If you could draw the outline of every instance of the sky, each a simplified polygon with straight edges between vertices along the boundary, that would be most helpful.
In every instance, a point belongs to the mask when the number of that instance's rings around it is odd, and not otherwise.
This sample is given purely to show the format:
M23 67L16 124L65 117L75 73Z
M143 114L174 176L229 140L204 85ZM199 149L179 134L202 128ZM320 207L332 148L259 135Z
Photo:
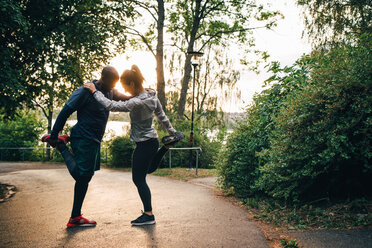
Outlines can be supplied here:
M263 30L255 31L256 46L260 49L267 51L270 56L269 61L279 61L282 66L294 64L293 63L304 54L311 52L311 44L304 39L301 38L304 27L303 20L301 16L301 8L295 5L295 0L273 0L270 1L272 8L280 11L284 15L284 19L278 20L278 25L271 30ZM242 90L242 100L239 107L234 108L240 111L248 104L251 103L254 93L262 91L263 81L271 76L264 68L258 76L255 72L246 71L242 71L241 79L238 84ZM230 109L234 109L233 105Z
M254 31L254 36L256 40L256 48L267 51L270 56L269 61L279 61L282 66L293 64L302 55L310 52L312 46L307 41L301 38L304 27L303 20L301 16L301 9L295 3L296 0L266 0L271 6L271 10L278 10L284 15L284 19L279 20L276 27L271 30L258 30ZM241 66L241 77L237 85L241 91L241 99L238 101L232 101L229 103L224 103L223 110L227 112L242 112L247 105L251 103L254 95L262 90L264 80L270 76L264 67L258 75L254 72L250 72ZM125 69L129 69L132 64L139 65L146 80L145 87L155 88L156 78L156 62L154 57L150 52L142 51L138 51L125 55L120 55L112 59L110 64L116 67L120 74ZM231 53L236 56L237 62L239 51L237 50ZM120 83L116 87L122 90Z

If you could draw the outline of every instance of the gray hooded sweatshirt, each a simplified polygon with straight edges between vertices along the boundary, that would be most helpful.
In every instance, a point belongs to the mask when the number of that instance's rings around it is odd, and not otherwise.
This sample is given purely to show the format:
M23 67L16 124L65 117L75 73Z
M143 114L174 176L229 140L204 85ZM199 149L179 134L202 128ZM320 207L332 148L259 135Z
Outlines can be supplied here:
M162 124L169 134L176 132L163 110L160 102L156 95L155 91L151 89L146 89L145 91L134 97L126 101L116 101L110 100L103 95L100 91L95 91L93 95L95 99L107 109L107 110L117 112L129 112L130 114L131 124L130 137L132 141L136 142L140 142L145 141L151 138L158 138L157 134L155 130L152 126L153 117L154 113L158 119Z

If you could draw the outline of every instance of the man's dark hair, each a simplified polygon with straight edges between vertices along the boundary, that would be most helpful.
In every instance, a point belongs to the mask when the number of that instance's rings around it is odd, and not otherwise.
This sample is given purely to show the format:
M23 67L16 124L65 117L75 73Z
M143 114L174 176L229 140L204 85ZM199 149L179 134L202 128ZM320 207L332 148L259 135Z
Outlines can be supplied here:
M116 69L112 66L105 66L102 70L101 74L101 78L102 80L109 79L114 79L118 80L119 79L119 75Z

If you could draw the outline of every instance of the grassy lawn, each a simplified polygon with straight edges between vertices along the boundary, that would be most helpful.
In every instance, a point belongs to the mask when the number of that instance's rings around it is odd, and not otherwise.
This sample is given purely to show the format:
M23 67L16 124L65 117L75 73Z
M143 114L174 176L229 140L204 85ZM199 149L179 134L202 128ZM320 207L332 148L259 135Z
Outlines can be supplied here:
M159 169L155 171L152 175L165 177L167 178L185 181L187 181L193 178L195 178L217 176L217 170L215 169L198 169L198 175L196 175L196 171L195 169L191 170L187 170L186 168L171 168L173 169L165 168L159 168ZM108 167L104 164L103 167L112 170L116 170L126 172L131 172L131 168L124 168Z
M242 202L253 214L254 218L265 223L269 223L275 226L291 230L292 229L302 230L323 228L328 229L347 229L368 227L372 227L372 203L370 200L360 199L350 202L346 202L337 204L332 204L304 205L298 208L294 207L282 206L270 201L261 201L254 199L246 199Z
M174 168L170 169L168 168L161 168L154 172L153 175L166 177L171 179L175 179L185 181L187 181L193 178L217 176L217 170L215 169L198 169L198 175L196 175L196 171L195 169L191 170L187 170L186 168Z

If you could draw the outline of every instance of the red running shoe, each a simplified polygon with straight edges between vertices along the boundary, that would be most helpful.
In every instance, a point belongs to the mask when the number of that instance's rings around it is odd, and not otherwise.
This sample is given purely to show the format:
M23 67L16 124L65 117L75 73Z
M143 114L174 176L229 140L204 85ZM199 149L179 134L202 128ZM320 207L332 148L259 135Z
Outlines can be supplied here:
M54 147L59 143L62 143L67 144L69 142L70 138L68 135L59 135L58 138L57 143L52 143L50 139L51 134L47 134L43 136L41 140L42 142L46 142L50 144L53 148Z
M71 218L71 216L67 224L67 227L79 227L77 226L84 227L92 227L97 225L96 221L90 220L87 219L81 216L77 216L79 217Z

